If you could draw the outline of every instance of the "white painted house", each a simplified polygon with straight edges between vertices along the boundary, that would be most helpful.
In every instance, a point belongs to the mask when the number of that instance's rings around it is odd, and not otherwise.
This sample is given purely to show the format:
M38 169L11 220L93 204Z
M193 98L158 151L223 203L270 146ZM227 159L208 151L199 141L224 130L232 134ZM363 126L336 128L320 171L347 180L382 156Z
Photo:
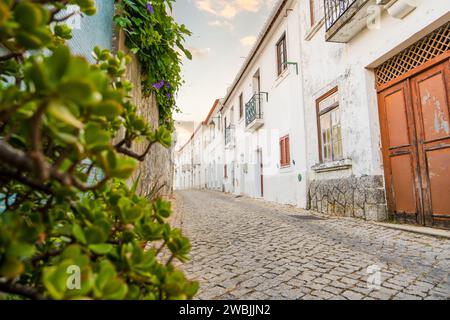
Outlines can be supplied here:
M383 221L388 214L401 220L431 226L450 227L450 131L449 127L450 83L450 0L279 0L262 30L256 43L224 98L215 104L190 143L195 146L198 139L203 147L193 149L192 160L202 151L199 173L193 169L188 174L202 176L198 182L184 187L212 188L236 194L242 194L323 212ZM180 155L189 152L190 148L183 148Z

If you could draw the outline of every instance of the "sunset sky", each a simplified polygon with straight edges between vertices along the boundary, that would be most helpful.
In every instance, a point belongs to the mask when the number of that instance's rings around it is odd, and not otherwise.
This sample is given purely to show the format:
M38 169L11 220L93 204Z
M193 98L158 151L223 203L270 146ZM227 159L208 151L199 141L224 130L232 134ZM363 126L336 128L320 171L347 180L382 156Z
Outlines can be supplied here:
M177 0L174 9L174 16L179 23L183 23L194 33L187 41L188 46L193 55L193 61L184 60L183 75L186 82L180 91L177 102L183 113L175 115L175 120L192 121L203 121L215 99L223 97L228 86L230 86L256 39L276 0Z

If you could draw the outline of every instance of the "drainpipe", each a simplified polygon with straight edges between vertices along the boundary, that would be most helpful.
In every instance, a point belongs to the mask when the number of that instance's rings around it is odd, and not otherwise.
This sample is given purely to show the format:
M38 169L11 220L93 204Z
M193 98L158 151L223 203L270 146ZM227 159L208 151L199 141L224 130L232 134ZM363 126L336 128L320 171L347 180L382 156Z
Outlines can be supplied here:
M302 98L302 102L304 129L304 134L303 141L305 147L306 159L306 169L304 178L306 186L306 208L307 210L311 209L309 190L309 185L310 181L309 176L309 158L307 138L307 132L306 109L306 98L304 86L303 61L303 42L302 44L303 38L303 26L301 18L301 13L302 11L299 6L298 14L299 28L299 46L300 64L301 62L300 68L300 72L299 74L300 78L299 85L302 87L296 92L301 92Z

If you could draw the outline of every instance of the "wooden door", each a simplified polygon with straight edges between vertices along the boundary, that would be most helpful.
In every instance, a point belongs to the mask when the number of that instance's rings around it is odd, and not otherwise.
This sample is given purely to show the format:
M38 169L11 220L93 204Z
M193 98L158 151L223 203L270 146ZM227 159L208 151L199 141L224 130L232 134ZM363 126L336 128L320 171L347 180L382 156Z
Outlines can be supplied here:
M379 94L379 109L383 148L384 165L387 196L389 211L401 219L409 222L422 223L423 219L420 208L421 206L421 200L420 191L418 187L420 185L417 152L416 134L414 128L414 119L409 87L408 80L395 85Z
M402 220L432 226L450 227L450 131L449 127L450 85L450 62L447 60L440 64L392 86L379 93L379 108L386 186L386 191L389 211Z
M411 83L418 148L421 186L424 208L425 225L450 227L450 110L450 59L412 78Z

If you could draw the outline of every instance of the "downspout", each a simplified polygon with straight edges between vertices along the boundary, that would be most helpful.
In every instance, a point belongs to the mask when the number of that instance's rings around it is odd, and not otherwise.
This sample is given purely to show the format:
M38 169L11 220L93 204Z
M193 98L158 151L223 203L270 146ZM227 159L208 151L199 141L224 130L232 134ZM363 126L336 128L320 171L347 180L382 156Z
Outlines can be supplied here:
M309 190L309 168L308 170L309 165L308 160L309 158L308 153L307 132L306 109L305 111L306 102L305 87L304 83L303 64L303 46L302 42L303 38L303 25L301 19L301 9L300 6L298 11L299 31L299 48L300 64L301 62L300 69L300 78L299 85L302 87L296 92L301 92L302 98L302 107L304 127L304 133L303 138L305 149L306 168L304 177L306 186L306 209L309 210L311 209L311 206Z

